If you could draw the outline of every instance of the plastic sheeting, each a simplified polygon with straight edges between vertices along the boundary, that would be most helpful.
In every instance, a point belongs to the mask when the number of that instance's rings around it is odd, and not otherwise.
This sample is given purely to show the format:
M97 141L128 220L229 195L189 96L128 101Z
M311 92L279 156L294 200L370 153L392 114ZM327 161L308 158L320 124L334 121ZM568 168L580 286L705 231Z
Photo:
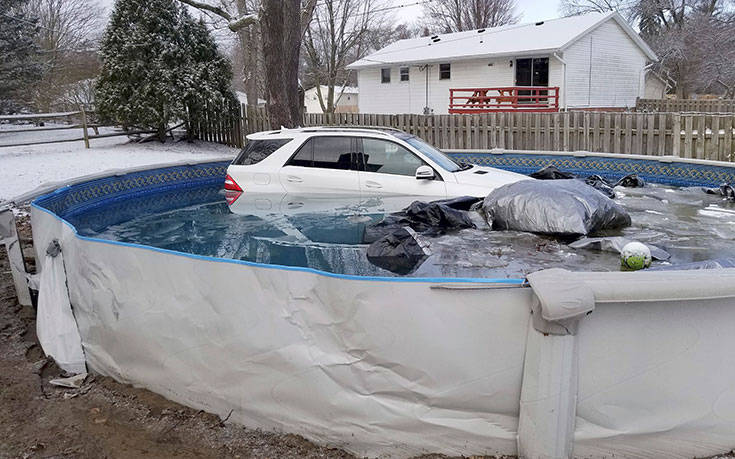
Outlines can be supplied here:
M37 248L58 237L64 250L69 292L90 369L126 382L135 383L190 406L211 412L248 426L292 432L363 455L405 457L423 453L470 454L516 454L523 368L528 344L532 291L528 288L497 288L503 284L408 279L388 280L322 274L299 268L280 268L180 254L150 248L80 237L58 218L34 206L31 219ZM596 303L594 311L581 319L571 350L558 349L559 358L573 357L579 375L573 389L576 402L573 435L574 455L581 457L691 457L717 454L735 448L735 354L735 269L722 269L716 277L709 272L566 273L592 285ZM537 333L533 338L542 362L546 346Z
M66 274L65 275L63 256L59 249L58 244L52 243L43 259L43 265L40 277L36 330L39 341L46 355L53 357L58 366L67 372L75 374L86 373L85 357L82 348L81 339L68 296Z
M494 229L523 231L569 237L582 236L602 230L619 228L631 225L631 219L627 212L617 203L583 182L572 179L548 181L535 180L521 181L500 187L492 191L485 199L482 207L487 219Z

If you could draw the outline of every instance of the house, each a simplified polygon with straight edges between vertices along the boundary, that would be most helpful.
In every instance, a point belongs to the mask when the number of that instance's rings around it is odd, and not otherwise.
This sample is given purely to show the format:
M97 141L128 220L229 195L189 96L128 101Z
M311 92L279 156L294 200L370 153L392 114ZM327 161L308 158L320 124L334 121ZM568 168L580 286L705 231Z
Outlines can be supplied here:
M236 98L237 98L240 103L244 105L248 105L248 99L246 93L241 91L235 91ZM262 98L258 98L257 105L259 107L263 107L266 105L266 101Z
M651 63L657 61L657 56L617 12L593 13L526 24L513 25L417 38L398 41L349 65L349 69L357 71L360 92L359 111L363 113L428 113L508 111L554 111L566 109L621 109L635 106L636 98L645 95L646 75Z
M358 88L347 86L335 86L334 90L335 106L335 112L340 113L358 113ZM306 90L304 96L305 113L323 113L316 86ZM321 92L326 106L326 100L328 93L328 86L321 85Z
M672 86L668 79L651 70L646 73L643 98L650 99L665 99L667 92Z

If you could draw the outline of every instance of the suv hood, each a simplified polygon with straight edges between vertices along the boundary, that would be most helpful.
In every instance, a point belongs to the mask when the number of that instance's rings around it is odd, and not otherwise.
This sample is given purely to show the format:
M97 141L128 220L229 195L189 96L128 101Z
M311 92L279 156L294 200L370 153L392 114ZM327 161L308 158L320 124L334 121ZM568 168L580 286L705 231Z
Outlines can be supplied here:
M490 167L475 166L470 169L453 173L453 175L459 184L472 185L493 188L493 189L506 184L513 183L522 180L531 180L533 179L525 175Z

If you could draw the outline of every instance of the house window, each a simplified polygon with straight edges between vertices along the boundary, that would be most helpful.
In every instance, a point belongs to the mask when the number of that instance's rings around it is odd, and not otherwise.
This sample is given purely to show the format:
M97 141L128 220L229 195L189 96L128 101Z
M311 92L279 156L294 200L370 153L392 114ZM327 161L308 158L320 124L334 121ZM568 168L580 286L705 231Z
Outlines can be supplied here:
M409 81L409 67L401 67L400 70L400 81Z
M439 79L441 80L450 79L451 77L451 67L449 63L445 64L440 64L439 67Z
M391 77L390 72L390 68L384 68L382 69L381 70L381 83L390 83Z

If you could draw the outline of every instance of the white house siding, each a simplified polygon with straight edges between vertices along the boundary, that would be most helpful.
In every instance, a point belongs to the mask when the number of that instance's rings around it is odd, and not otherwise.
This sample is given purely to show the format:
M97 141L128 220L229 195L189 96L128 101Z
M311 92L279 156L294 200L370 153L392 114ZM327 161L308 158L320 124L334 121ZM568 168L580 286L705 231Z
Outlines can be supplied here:
M642 73L647 61L645 54L614 20L609 20L577 41L564 51L563 57L567 63L567 104L569 108L633 107L642 90Z
M360 113L422 113L426 103L426 74L422 66L410 66L408 82L400 82L399 66L391 66L391 83L381 83L381 68L367 68L358 71L358 85L361 95L359 102ZM448 114L450 88L496 87L515 86L515 61L511 67L512 56L507 58L477 59L451 62L451 78L447 80L439 80L439 62L429 66L428 104L435 114ZM549 76L549 86L561 86L563 75L562 66L559 61L549 56L533 56L537 57L550 57Z
M650 73L646 75L645 81L644 98L653 99L661 99L665 98L667 86L666 83L656 76Z
M359 101L359 94L352 92L345 92L337 101L335 111L338 113L350 113L357 112ZM323 113L316 89L317 88L310 88L305 91L304 98L304 104L306 113ZM335 87L335 97L339 97L340 87ZM326 98L327 94L327 88L325 85L322 95Z

